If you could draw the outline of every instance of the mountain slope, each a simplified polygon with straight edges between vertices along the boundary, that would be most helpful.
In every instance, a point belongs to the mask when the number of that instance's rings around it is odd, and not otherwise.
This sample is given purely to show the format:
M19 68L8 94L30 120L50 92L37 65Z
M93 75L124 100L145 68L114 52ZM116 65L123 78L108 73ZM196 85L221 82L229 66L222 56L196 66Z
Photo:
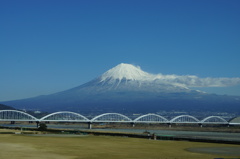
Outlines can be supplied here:
M239 97L225 96L212 95L194 90L189 89L184 83L172 76L156 75L150 74L141 70L140 68L129 64L124 64L122 63L104 73L99 77L89 82L77 87L61 92L49 95L26 99L6 102L3 103L12 105L19 109L23 108L30 109L38 109L46 111L53 111L68 110L77 112L92 113L119 112L130 112L134 113L143 112L149 113L150 112L155 112L163 110L174 110L197 111L239 111L240 102Z
M0 104L0 110L14 110L14 108L6 105Z

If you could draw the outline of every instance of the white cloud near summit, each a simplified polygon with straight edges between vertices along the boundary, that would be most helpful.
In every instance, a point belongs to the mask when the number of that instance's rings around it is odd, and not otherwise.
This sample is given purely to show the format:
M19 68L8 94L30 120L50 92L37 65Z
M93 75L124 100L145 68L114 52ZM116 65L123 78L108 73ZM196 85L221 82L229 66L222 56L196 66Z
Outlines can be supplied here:
M211 77L204 78L200 78L196 76L190 75L181 76L177 75L165 75L159 74L155 76L156 81L157 79L162 80L168 82L179 84L188 87L224 87L236 85L240 84L240 78L209 78Z

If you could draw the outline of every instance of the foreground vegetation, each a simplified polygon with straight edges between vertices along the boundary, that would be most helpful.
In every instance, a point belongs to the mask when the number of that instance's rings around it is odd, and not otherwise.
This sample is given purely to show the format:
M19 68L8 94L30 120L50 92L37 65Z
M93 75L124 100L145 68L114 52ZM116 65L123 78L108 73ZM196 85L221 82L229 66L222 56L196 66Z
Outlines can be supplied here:
M144 139L134 138L121 137L99 136L94 136L90 135L86 136L74 135L58 135L54 136L54 135L33 136L9 134L0 134L0 150L1 148L0 158L23 159L69 159L138 159L200 159L229 158L235 156L225 156L213 154L196 153L185 150L189 148L200 147L236 147L240 148L239 145L211 144L213 143L200 143L181 141L160 141Z

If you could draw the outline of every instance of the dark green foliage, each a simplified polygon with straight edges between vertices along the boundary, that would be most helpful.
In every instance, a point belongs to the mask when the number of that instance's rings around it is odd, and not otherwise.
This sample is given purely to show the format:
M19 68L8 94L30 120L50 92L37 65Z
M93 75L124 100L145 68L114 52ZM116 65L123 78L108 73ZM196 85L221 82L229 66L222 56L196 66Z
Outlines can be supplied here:
M38 129L40 131L46 131L47 129L47 125L44 123L40 123Z

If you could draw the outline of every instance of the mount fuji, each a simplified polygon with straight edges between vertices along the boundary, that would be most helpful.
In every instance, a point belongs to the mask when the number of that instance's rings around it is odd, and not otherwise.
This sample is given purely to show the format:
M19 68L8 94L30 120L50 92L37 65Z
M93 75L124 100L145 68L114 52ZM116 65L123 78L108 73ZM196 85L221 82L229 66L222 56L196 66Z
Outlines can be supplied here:
M182 76L172 75L152 74L142 71L140 67L129 64L122 63L102 74L102 75L91 81L77 87L64 91L48 95L44 95L32 98L3 102L1 103L9 105L19 109L25 108L29 110L56 111L66 110L84 113L103 113L110 112L133 113L153 113L159 111L181 110L188 111L209 111L240 112L240 97L223 95L210 94L195 90L190 89L190 87L209 85L216 85L216 83L211 79L200 79L195 76ZM218 85L224 85L238 81L240 79L218 79Z

